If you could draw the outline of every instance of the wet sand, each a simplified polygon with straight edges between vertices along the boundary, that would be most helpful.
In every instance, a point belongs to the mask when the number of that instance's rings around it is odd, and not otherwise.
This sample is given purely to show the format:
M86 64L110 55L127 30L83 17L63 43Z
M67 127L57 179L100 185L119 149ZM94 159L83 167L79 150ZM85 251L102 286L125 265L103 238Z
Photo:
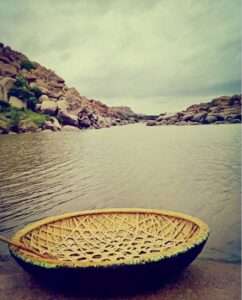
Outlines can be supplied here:
M100 299L112 299L123 300L127 299L138 300L143 300L147 299L154 300L160 299L165 300L203 300L208 299L217 300L240 300L241 292L240 278L241 280L240 264L232 264L198 259L176 279L164 285L158 289L144 293L138 293L134 295L116 296L102 298L98 297L91 297L87 295L83 296L78 292L73 291L66 293L57 289L55 290L42 286L37 282L28 274L23 271L12 259L6 261L0 262L0 300L37 300L44 299L49 300Z

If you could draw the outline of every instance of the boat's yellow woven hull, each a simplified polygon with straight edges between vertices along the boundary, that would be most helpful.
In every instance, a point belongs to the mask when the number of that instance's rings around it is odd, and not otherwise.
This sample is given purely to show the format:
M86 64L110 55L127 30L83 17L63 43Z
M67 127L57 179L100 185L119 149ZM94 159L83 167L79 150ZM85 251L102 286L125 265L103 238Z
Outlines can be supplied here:
M120 266L145 265L148 263L158 263L164 260L171 260L179 255L185 257L191 253L198 253L196 249L200 249L207 240L209 232L208 227L205 223L198 219L187 215L175 212L160 210L134 209L107 209L103 210L84 211L76 213L72 213L54 217L50 217L27 226L15 234L12 240L16 242L21 243L27 247L34 250L36 254L29 252L10 246L10 250L13 256L26 265L33 265L40 268L49 269L78 269L115 267Z

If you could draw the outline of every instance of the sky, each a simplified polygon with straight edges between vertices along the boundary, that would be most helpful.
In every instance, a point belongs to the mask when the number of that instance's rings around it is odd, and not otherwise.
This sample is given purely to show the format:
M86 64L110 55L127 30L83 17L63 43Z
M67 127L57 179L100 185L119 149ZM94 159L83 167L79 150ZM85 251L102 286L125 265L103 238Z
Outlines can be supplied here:
M68 86L73 86L78 89L81 95L100 100L109 105L130 105L136 112L153 113L158 113L166 111L178 111L190 104L209 101L213 97L232 94L241 92L241 4L240 0L181 0L40 0L10 0L6 1L0 0L0 41L25 54L32 60L36 61L53 70L65 79Z

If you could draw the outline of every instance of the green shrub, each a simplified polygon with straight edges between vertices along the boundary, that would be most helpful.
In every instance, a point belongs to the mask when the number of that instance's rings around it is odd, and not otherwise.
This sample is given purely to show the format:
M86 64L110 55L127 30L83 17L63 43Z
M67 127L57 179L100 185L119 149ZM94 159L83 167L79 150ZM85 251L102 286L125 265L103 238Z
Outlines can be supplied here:
M24 87L17 87L13 86L9 91L9 96L13 96L17 97L22 100L27 102L29 98L34 97L35 97L34 93L31 92L28 88Z
M38 98L43 94L41 90L36 86L35 86L31 88L30 89L30 90L33 94L34 92L35 97Z
M40 114L29 110L25 110L25 118L30 120L34 123L39 127L41 127L44 123L46 121L50 118L49 117L43 114Z
M19 98L23 100L25 100L34 95L35 94L31 93L27 80L21 75L17 75L16 77L16 81L13 86L9 91L9 96L14 96Z
M9 110L10 106L10 104L9 103L2 100L0 100L0 112L4 112Z
M8 121L12 130L16 131L18 130L18 126L21 121L32 122L38 126L36 127L41 127L48 118L48 116L34 112L30 110L26 109L9 108L9 110L0 114L0 119L7 121Z
M35 110L36 106L37 102L38 104L38 100L35 96L31 96L27 99L26 103L27 101L27 108L33 110Z
M27 89L28 85L28 81L23 77L25 76L19 75L16 76L16 81L14 85L14 86L19 87L26 87Z
M21 114L20 110L14 109L10 110L10 111L7 116L10 120L11 128L14 130L16 130L21 119L22 112Z
M28 60L23 60L20 65L21 67L21 69L25 69L29 71L32 69L36 69L36 64Z

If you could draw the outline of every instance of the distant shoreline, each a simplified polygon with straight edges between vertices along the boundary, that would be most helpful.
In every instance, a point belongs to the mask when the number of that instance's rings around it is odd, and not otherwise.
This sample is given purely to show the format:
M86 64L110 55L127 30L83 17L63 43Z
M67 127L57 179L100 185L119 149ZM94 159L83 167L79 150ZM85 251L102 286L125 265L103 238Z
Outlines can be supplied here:
M109 106L98 100L88 98L80 95L77 89L67 86L64 79L51 70L36 62L32 61L25 55L12 49L0 42L0 134L10 134L36 132L45 131L68 131L92 129L97 129L130 124L141 122L145 123L149 126L166 125L187 125L241 123L241 95L223 96L214 99L207 103L193 104L185 110L177 113L169 114L160 112L156 115L146 114L137 114L129 106Z
M235 95L231 96L222 96L214 99L209 102L205 103L196 104L189 106L186 110L179 112L171 114L162 114L155 120L147 122L148 127L149 126L174 125L194 125L225 124L230 124L241 123L241 95Z

